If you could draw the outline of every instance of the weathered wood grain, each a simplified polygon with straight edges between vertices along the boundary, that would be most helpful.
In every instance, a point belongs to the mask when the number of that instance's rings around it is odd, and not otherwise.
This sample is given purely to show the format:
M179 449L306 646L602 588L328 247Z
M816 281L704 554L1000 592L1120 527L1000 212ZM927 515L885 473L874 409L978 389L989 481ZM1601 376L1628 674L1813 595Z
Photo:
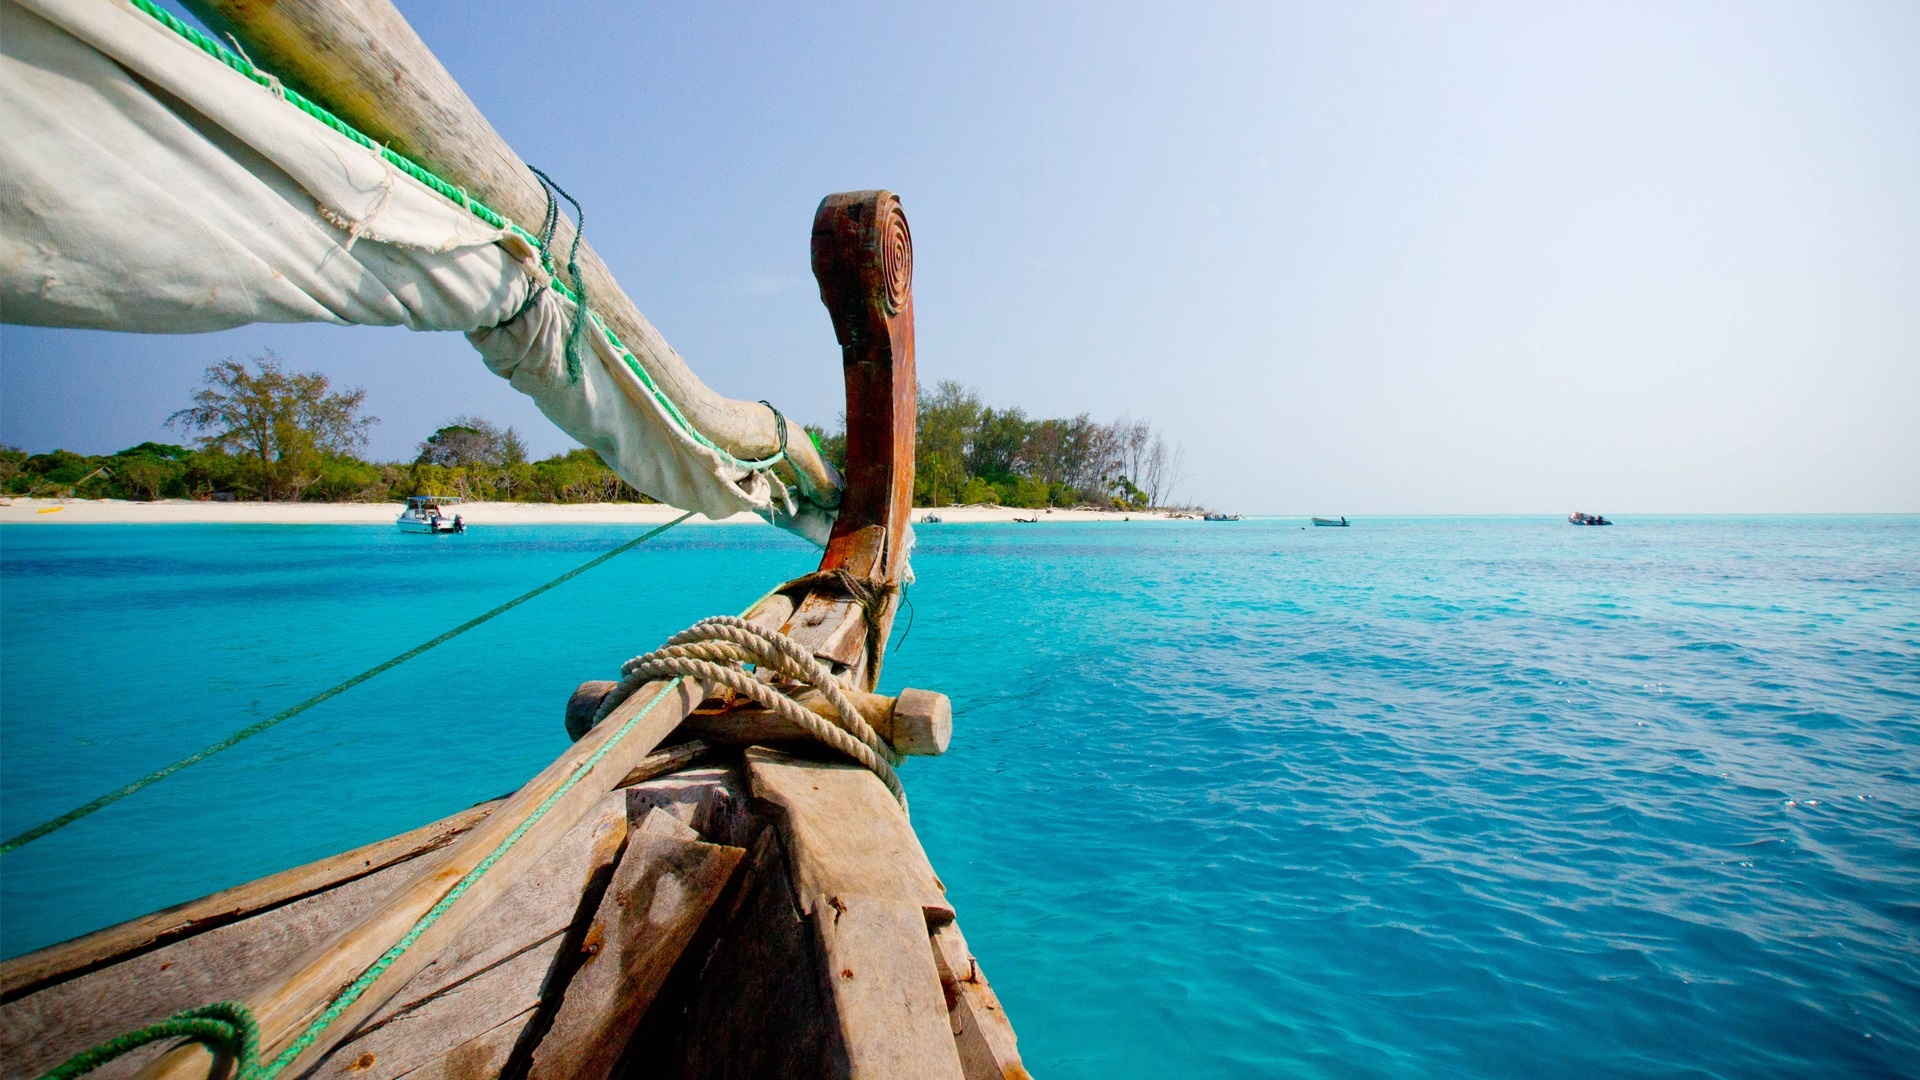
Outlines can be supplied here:
M32 993L0 1008L0 1077L34 1076L83 1048L186 1008L231 998L241 989L280 970L365 913L413 877L414 869L400 863ZM577 910L597 868L609 868L626 834L624 796L609 794L582 824L551 847L539 863L447 955L417 976L363 1034L347 1065L372 1052L377 1059L344 1071L359 1080L398 1075L539 1000L540 989L569 924L593 909ZM106 1080L132 1075L161 1055L165 1047L156 1044L111 1063L94 1075Z
M798 603L782 631L807 648L836 674L846 676L854 686L872 690L879 674L867 647L868 633L862 606L833 589L810 589ZM889 532L884 524L872 524L842 536L837 533L822 561L822 569L844 569L860 579L875 580L883 572ZM890 600L880 618L883 625L889 625L895 600Z
M954 912L904 812L876 776L857 765L797 758L768 748L754 747L744 752L753 794L778 810L803 914L817 917L834 895L851 894L913 903L921 908L927 926L953 921Z
M0 1002L11 1001L35 990L161 946L337 886L446 846L493 810L501 799L481 804L409 832L222 891L24 955L0 964Z
M799 912L778 829L762 826L736 879L733 897L712 913L699 941L690 947L629 1045L624 1066L629 1076L700 1077L704 1080L786 1080L793 1077L846 1078L849 1070L815 936Z
M571 695L565 707L564 726L570 739L577 740L593 726L600 707L606 697L617 689L620 684L615 680L596 679L582 682Z
M917 756L936 756L945 752L950 742L952 729L951 703L945 694L907 688L896 698L850 690L847 695L873 730L900 753ZM816 742L806 730L768 709L751 707L714 712L697 711L684 721L681 730L716 744L743 746L759 744L811 744ZM831 721L836 713L818 690L809 690L795 696L796 703Z
M828 906L815 912L812 922L821 942L829 983L833 987L834 1011L849 1060L851 1077L910 1077L931 1080L965 1080L934 957L928 945L924 912L913 902L843 892L828 897Z
M533 1052L530 1080L605 1080L612 1072L636 1027L680 956L730 880L745 850L641 832L634 834L595 915L587 937L585 961L569 983L552 1025Z
M379 1010L304 1074L316 1080L392 1080L426 1066L555 996L574 969L578 945L587 935L589 916L598 907L629 834L624 796L605 794L582 822L553 845L527 873L430 964L426 965Z
M751 800L747 793L743 773L732 764L692 768L626 788L629 818L637 827L655 809L669 815L710 842L738 846L753 835L745 820Z
M72 1055L122 1033L160 1020L181 1010L233 997L238 989L275 974L371 910L414 875L415 867L402 863L134 956L27 994L0 1007L0 1075L10 1080L37 1076ZM161 1046L140 1049L93 1074L99 1080L116 1080L133 1074L160 1055Z
M953 922L953 912L903 811L875 776L859 766L795 758L757 746L744 752L754 795L771 807L787 851L798 906L813 926L851 1076L961 1077L961 1066L927 929Z
M835 193L823 199L814 217L811 265L841 346L847 399L846 456L847 485L820 569L842 570L884 591L855 633L847 616L863 607L838 589L816 586L798 605L786 631L862 689L872 690L877 683L908 557L906 540L912 499L917 396L911 238L899 198L889 191Z
M882 558L872 577L879 582L898 582L907 559L905 540L913 488L917 396L911 235L899 198L891 191L871 190L828 195L817 209L812 232L812 268L842 348L847 397L847 487L823 569L836 567L835 545L874 525L886 529Z
M290 1067L296 1073L311 1066L383 1005L525 873L559 837L571 830L595 803L650 752L706 694L702 686L684 682L669 690L666 683L644 685L601 724L535 777L361 921L312 951L306 958L242 996L260 1024L262 1055L272 1057L295 1039L310 1020L408 931L481 861L487 858L551 796L557 797L540 819L448 908L311 1045ZM169 1054L146 1076L204 1080L211 1056L201 1047L189 1046ZM603 748L609 748L583 779L561 796L562 786ZM612 740L628 719L639 718L635 727L617 745ZM666 696L648 713L645 706L662 690Z
M454 1047L445 1054L427 1061L419 1067L401 1075L402 1080L489 1080L501 1076L511 1061L513 1052L534 1019L536 1010L529 1009Z
M693 842L699 840L699 833L667 810L653 806L634 827L633 832Z
M956 922L932 930L933 953L947 1001L952 1030L966 1080L1032 1080L1021 1062L1014 1031L978 964L968 948Z
M686 768L709 753L712 748L710 744L696 739L654 752L646 757L625 776L615 783L615 788L624 788L674 773Z
M271 1058L298 1036L311 1019L408 931L551 796L555 800L539 820L420 935L289 1067L297 1073L319 1060L437 956L522 875L558 837L570 830L596 801L636 767L707 694L704 685L685 680L669 690L667 681L647 684L412 879L354 925L240 997L259 1021L261 1053ZM152 1080L202 1080L211 1066L211 1055L198 1045L176 1049L142 1074ZM757 603L747 619L768 627L792 609L790 599L774 594ZM590 761L597 761L572 789L559 794L569 778ZM612 741L629 719L637 724L617 745ZM642 712L661 690L666 696L648 712Z

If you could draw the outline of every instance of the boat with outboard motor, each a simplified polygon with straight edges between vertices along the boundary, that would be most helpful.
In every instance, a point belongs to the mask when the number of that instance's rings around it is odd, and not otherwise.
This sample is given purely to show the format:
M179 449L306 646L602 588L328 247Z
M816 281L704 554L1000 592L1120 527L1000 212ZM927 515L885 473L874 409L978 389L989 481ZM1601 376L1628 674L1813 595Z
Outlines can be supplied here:
M408 497L406 507L395 522L403 531L433 534L450 534L463 533L466 528L462 515L456 512L450 514L443 511L461 502L460 498L437 496L416 496Z
M1347 527L1351 524L1343 515L1337 519L1331 519L1319 517L1312 517L1311 521L1314 526L1321 527Z
M0 963L0 1080L41 1075L264 1080L611 1080L616 1077L1026 1078L1011 1027L910 822L896 765L948 748L952 703L931 690L875 691L909 568L916 412L911 239L899 198L881 189L827 195L812 221L812 268L842 351L847 422L844 475L769 407L713 394L643 319L555 202L387 0L183 0L222 40L193 28L153 0L0 0L8 32L0 93L76 117L68 144L0 142L7 178L32 186L57 151L88 163L85 214L40 222L77 204L36 193L15 217L47 232L91 228L98 245L24 246L39 260L95 257L95 276L116 286L97 311L48 307L40 268L0 275L8 320L182 333L297 317L464 332L490 365L639 491L715 519L748 509L823 546L817 570L776 585L740 615L709 618L621 666L618 680L583 681L563 710L572 744L513 793L424 826ZM207 192L271 208L243 238L170 215L143 217L156 153L178 145L161 163ZM283 277L333 289L336 305L249 306ZM260 258L205 258L203 248L258 237ZM109 798L4 842L17 847L100 808ZM255 291L186 287L214 276L259 278ZM169 139L137 143L115 134L152 121ZM833 119L856 144L871 124L851 112ZM537 595L642 541L639 537L526 596ZM375 294L409 296L407 305L351 306ZM581 597L582 602L632 604L643 595ZM429 525L446 499L413 512Z
M1601 515L1591 515L1577 511L1570 514L1568 518L1570 524L1578 526L1609 526L1615 524Z

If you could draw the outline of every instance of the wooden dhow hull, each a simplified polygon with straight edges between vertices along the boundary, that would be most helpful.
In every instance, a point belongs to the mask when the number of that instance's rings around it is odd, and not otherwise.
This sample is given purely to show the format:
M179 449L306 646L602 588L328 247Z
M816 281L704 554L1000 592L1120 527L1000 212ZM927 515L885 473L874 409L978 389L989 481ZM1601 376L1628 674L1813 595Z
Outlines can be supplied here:
M834 520L818 572L777 587L738 623L798 651L848 707L813 699L799 680L765 679L792 706L785 713L715 674L651 676L612 707L567 711L575 745L511 795L405 834L0 964L0 1078L35 1076L115 1037L188 1009L222 1002L257 1025L260 1076L372 1079L376 1077L932 1077L1024 1077L1012 1033L882 766L867 768L817 744L821 709L897 753L940 753L950 719L928 694L885 699L874 692L908 563L916 400L911 241L898 198L883 190L828 195L813 221L812 264L842 348L847 401L846 481L772 411L723 400L701 387L585 247L570 280L638 350L664 392L731 454L784 453L790 487ZM545 193L386 0L188 0L188 5L338 116L526 221L540 219ZM101 1064L93 1075L201 1080L231 1073L227 1050L167 1038ZM563 216L554 244L572 239Z
M654 754L636 782L608 793L442 954L321 1058L293 1076L365 1079L522 1076L863 1077L1022 1077L1014 1034L904 813L872 773L852 764L761 747L708 749L698 741ZM496 800L411 832L15 959L0 970L0 1076L31 1077L120 1032L232 994L235 988L285 969L366 913L503 804ZM138 1076L167 1050L156 1043L98 1069L102 1078Z

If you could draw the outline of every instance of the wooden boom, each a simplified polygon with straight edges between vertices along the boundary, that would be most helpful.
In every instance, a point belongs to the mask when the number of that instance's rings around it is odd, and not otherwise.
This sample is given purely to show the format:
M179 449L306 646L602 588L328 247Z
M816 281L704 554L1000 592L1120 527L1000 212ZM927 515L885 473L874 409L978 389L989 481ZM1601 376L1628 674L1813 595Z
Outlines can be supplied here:
M219 35L232 35L254 62L376 140L385 143L528 228L537 229L548 204L545 190L389 0L183 0L184 5ZM580 276L591 304L694 426L731 454L744 459L766 458L780 448L779 425L767 406L724 398L705 385L633 304L589 244L580 245ZM840 478L806 437L790 440L784 447L808 499L831 510L839 498ZM553 242L555 268L562 273L574 229L562 214Z
M761 601L747 617L761 626L780 629L871 689L877 676L906 558L905 544L913 478L914 383L910 237L898 199L888 191L830 195L821 205L813 231L814 268L845 353L850 485L819 574L805 577ZM422 859L425 868L358 922L309 954L285 977L241 996L259 1021L261 1055L270 1059L292 1044L331 1001L370 968L578 769L593 761L590 771L561 798L293 1061L284 1075L297 1077L353 1031L472 924L536 862L546 848L575 825L698 707L711 689L689 679L678 686L653 682L641 688L564 754L443 851ZM202 1080L214 1065L208 1050L190 1044L165 1055L144 1076ZM642 718L612 750L595 758L628 720Z

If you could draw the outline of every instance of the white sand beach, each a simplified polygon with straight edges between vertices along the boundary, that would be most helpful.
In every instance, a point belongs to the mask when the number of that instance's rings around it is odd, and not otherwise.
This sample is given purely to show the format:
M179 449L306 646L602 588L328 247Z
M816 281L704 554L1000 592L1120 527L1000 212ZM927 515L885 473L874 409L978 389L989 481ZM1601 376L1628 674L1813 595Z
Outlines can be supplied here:
M149 502L113 500L12 498L0 501L0 523L64 524L195 523L254 524L393 524L401 509L401 503L222 502L174 499ZM616 503L564 504L473 502L460 504L459 511L469 525L663 524L682 513L666 505ZM951 524L993 523L1037 519L1038 523L1148 521L1192 516L1168 511L1127 512L1072 509L1029 510L980 505L914 510L913 519L918 524L932 516ZM762 519L743 513L719 522L697 515L686 524L759 524Z

